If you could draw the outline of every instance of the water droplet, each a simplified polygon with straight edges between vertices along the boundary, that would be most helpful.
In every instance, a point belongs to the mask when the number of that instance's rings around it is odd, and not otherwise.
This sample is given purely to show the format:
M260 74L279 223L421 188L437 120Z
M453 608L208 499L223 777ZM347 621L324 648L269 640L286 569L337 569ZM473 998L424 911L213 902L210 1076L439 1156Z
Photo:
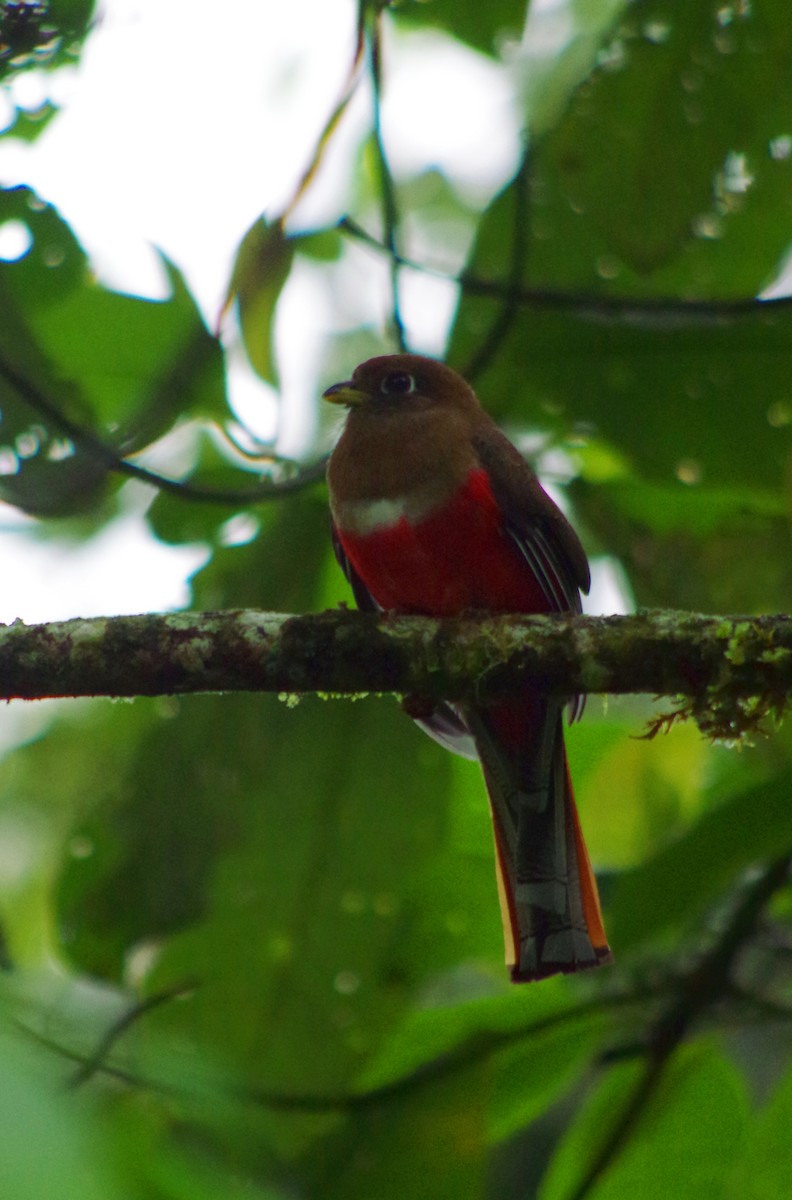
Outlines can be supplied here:
M43 248L42 257L43 261L46 267L51 268L57 268L65 261L65 250L60 246L52 244Z
M355 890L348 890L341 895L340 905L343 912L352 915L357 915L363 912L366 907L366 898L363 892Z
M723 28L731 24L734 19L735 14L732 5L724 5L717 11L716 16L717 23Z
M7 476L16 474L19 469L19 460L16 453L11 447L5 446L0 446L0 476Z
M706 213L698 216L692 221L692 231L694 236L706 239L715 239L720 238L723 234L723 222L720 216L715 213Z
M626 55L625 46L622 40L617 38L608 46L601 49L597 56L597 65L603 69L610 72L616 72L622 70L626 64Z
M219 538L220 544L224 547L240 546L250 543L258 534L260 527L260 522L253 513L238 513L233 516L221 526Z
M375 896L373 905L375 914L380 917L391 917L398 911L398 902L396 896L391 893L380 893Z
M15 446L16 452L20 459L28 459L35 456L39 452L41 445L40 439L34 430L30 430L18 435L15 441Z
M597 273L602 279L609 280L616 278L620 273L622 264L616 256L605 254L599 257L596 262L596 269Z
M726 28L717 30L713 37L713 44L716 51L720 54L725 56L734 53L737 47L737 43L733 30Z
M157 715L164 720L174 719L180 714L182 705L179 697L175 696L163 696L156 699L155 704Z
M727 155L723 166L718 174L716 185L718 191L739 195L745 194L755 181L755 176L748 170L747 157L744 153L730 151Z
M48 448L46 456L49 461L56 462L63 461L74 455L75 451L74 443L68 438L53 439Z
M703 84L703 76L700 70L689 68L680 73L680 82L684 91L691 94L699 91Z
M266 948L269 957L274 961L280 963L290 960L293 954L293 941L285 934L273 934L268 940Z
M774 428L781 428L789 425L792 421L792 405L786 401L776 401L767 409L767 419L769 424Z
M792 136L788 135L781 135L772 139L769 144L769 149L771 158L776 161L784 161L788 159L792 153Z
M334 980L334 989L341 995L351 995L358 991L361 985L361 980L358 974L350 970L345 970L338 972Z
M677 465L675 472L677 479L681 482L687 485L693 485L697 484L701 481L703 474L703 470L699 461L691 458L681 460Z
M658 20L646 22L643 28L643 34L646 40L657 45L664 44L669 38L671 34L671 24Z
M27 255L33 245L33 239L30 229L23 221L14 219L3 222L0 226L0 260L7 262L19 261Z
M694 126L702 123L704 119L704 111L701 104L697 101L693 101L687 100L683 106L683 110L685 118L690 125Z
M153 939L138 942L125 955L124 972L125 981L131 986L136 987L140 986L157 963L162 951L162 943Z
M532 223L531 233L534 238L539 241L548 241L554 236L555 229L551 219L548 215L542 214L535 214Z

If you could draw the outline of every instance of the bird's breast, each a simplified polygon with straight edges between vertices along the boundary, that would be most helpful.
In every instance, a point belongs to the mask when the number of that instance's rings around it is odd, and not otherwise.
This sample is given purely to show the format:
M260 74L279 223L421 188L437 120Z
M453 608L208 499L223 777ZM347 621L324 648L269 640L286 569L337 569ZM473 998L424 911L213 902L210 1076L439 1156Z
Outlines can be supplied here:
M482 469L474 469L448 499L432 503L419 492L381 499L357 500L334 505L334 520L343 549L355 571L381 608L433 615L451 615L468 610L538 612L548 609L541 587L505 528L504 517L493 495L487 473Z

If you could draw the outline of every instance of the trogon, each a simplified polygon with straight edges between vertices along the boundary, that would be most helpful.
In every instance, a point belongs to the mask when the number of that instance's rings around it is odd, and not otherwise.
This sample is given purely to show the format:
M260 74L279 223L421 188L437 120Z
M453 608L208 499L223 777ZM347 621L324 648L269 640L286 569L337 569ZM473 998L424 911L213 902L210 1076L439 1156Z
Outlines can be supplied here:
M335 551L361 609L442 617L462 613L578 613L590 580L587 558L576 533L518 451L483 410L471 386L447 365L421 356L402 354L374 358L358 366L351 379L328 388L323 397L349 409L343 431L329 461L327 473ZM599 965L611 959L603 925L596 883L581 830L564 747L562 702L541 692L528 681L517 698L486 705L443 703L418 719L427 732L452 751L480 760L490 801L507 963L516 982Z

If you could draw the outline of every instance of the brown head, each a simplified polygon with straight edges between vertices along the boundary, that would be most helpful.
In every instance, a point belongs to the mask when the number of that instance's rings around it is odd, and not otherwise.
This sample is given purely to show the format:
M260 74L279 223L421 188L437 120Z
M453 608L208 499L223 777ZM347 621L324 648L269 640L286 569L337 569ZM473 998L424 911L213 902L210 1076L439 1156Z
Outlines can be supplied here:
M350 380L333 385L324 392L324 399L349 409L345 429L329 463L328 476L332 499L366 499L420 493L428 502L449 495L476 463L472 442L474 431L483 422L489 422L471 388L462 377L443 363L417 355L400 354L372 358L357 367Z
M324 398L334 403L342 404L355 411L365 409L367 415L387 417L397 414L403 416L438 411L480 413L480 407L474 392L463 378L451 368L435 360L413 354L398 354L372 358L357 367L350 380L333 385L324 392Z

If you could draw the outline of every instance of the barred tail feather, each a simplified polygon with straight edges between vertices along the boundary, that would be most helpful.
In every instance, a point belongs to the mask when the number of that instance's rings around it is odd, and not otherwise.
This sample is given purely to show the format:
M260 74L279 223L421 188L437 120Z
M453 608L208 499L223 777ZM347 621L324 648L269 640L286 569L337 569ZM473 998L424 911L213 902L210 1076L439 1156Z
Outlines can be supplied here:
M534 743L530 771L520 770L503 750L482 718L470 715L485 776L492 815L496 855L496 867L507 963L515 983L540 979L560 972L569 973L607 963L612 960L603 925L597 887L579 822L564 747L559 710L547 713L545 754L539 741Z

